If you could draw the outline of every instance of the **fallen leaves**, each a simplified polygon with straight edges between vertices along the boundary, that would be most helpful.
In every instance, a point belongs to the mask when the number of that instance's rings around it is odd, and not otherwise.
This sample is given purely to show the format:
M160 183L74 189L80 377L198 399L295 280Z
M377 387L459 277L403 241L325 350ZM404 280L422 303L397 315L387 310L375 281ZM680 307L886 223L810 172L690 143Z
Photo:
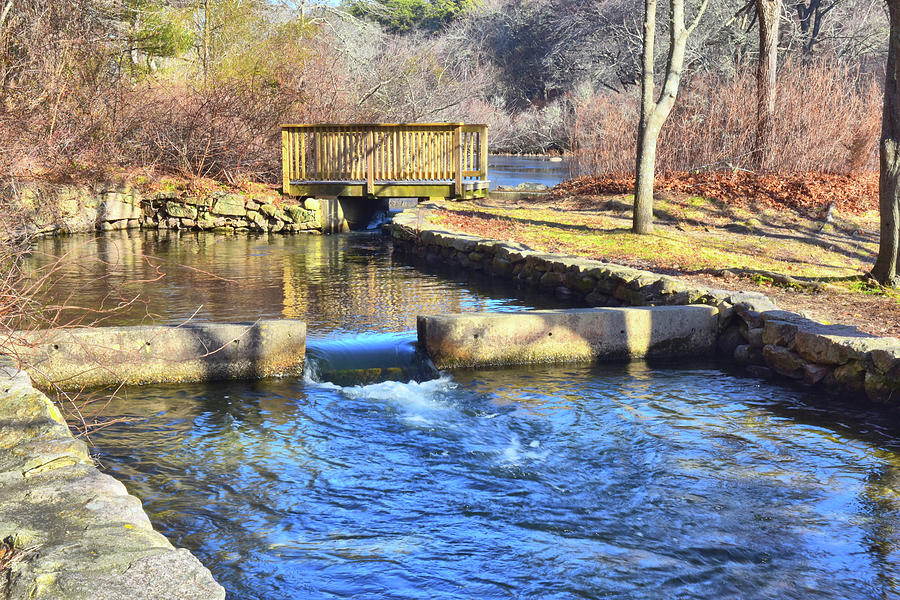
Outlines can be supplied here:
M878 209L878 174L873 172L845 175L823 173L763 174L739 171L732 172L666 173L657 177L657 189L701 196L730 204L751 205L777 210L822 210L831 205L845 213L858 214ZM634 176L608 174L599 176L584 176L558 184L550 193L553 198L573 196L632 193L634 188Z

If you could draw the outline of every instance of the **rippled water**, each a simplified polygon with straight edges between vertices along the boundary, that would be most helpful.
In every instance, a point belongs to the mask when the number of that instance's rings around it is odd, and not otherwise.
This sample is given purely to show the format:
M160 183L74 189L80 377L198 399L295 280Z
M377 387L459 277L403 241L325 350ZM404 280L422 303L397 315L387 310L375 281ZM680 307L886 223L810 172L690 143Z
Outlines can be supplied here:
M684 365L632 363L454 372L431 381L344 386L302 379L130 388L107 411L134 419L93 434L99 461L143 500L154 524L174 542L195 552L235 599L402 598L897 598L900 572L900 461L895 427L862 412L841 416L803 391L760 382L702 362ZM153 234L134 241L159 258L175 280L143 285L148 304L167 321L179 320L201 305L201 318L249 319L260 314L307 318L323 352L406 342L415 312L523 308L553 299L514 300L478 280L466 284L416 271L393 259L376 236L313 238L167 238L167 250ZM176 266L180 261L239 283L225 283Z
M495 189L500 186L513 187L523 182L540 183L552 187L561 182L570 178L569 166L565 159L561 161L552 161L547 157L534 157L491 155L489 159L489 178L491 182L491 189Z

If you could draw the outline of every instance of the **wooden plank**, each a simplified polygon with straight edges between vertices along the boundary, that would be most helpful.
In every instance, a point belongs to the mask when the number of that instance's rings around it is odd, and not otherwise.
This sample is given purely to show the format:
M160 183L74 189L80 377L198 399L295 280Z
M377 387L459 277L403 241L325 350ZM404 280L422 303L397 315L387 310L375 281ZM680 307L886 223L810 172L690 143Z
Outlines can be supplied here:
M322 178L323 174L322 153L322 140L320 132L316 129L313 129L312 132L314 137L315 147L315 173L313 174L313 178L318 179Z
M300 179L306 179L306 133L299 129L296 133L298 146L299 160L299 172L298 174Z
M454 189L453 196L462 195L462 173L463 169L462 160L462 150L461 145L462 141L461 137L462 137L461 127L457 127L454 131L453 136L453 154L454 176Z
M282 174L283 178L282 191L289 194L291 177L289 165L289 144L288 135L289 137L288 129L284 128L282 130Z
M479 170L481 171L480 176L481 180L488 180L488 145L487 126L483 126L479 132L480 144L480 163Z
M366 191L367 195L374 195L374 172L375 168L374 151L374 131L370 129L367 132L366 137L367 141L366 156L367 161L366 176Z

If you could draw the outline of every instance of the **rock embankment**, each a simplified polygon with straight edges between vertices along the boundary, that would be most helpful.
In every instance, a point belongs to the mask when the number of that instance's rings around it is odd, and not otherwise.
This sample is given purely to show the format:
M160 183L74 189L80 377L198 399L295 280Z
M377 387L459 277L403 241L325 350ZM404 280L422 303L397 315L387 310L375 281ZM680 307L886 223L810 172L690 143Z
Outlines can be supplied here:
M395 247L435 264L449 264L508 280L562 297L578 299L588 306L638 306L706 304L718 310L717 348L720 355L731 358L759 377L784 377L844 395L860 395L876 402L900 404L900 339L871 336L851 327L818 323L799 314L781 310L767 297L761 294L700 287L689 285L673 277L589 259L537 252L523 245L447 231L428 222L428 206L422 205L396 215L391 226Z
M248 194L217 191L208 194L168 191L147 194L134 187L119 183L99 184L93 186L37 184L0 191L16 200L25 213L26 225L38 233L78 233L139 228L230 232L317 233L347 230L349 226L337 201L313 199L284 201L276 194Z
M128 494L124 485L94 467L85 443L72 437L59 411L46 396L32 387L29 377L6 361L0 367L0 551L0 598L7 600L120 600L140 598L146 600L201 600L224 599L225 591L200 562L185 549L175 549L164 536L154 531L138 499Z

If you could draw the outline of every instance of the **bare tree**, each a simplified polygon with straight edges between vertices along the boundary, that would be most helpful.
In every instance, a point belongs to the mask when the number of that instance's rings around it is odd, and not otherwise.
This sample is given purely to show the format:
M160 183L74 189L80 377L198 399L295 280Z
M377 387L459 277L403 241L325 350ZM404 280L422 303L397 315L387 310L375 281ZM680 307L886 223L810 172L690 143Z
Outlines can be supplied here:
M878 255L871 275L882 285L893 287L900 285L900 273L898 273L898 250L900 250L900 60L900 0L888 0L890 20L890 33L886 73L880 157L879 201L880 209L880 242Z
M772 122L775 113L777 54L779 35L779 22L782 10L782 0L755 0L755 5L759 34L759 59L757 65L757 106L755 164L757 170L762 170L766 165L767 157L773 141L772 130Z
M669 0L669 29L670 37L665 79L658 99L654 101L655 83L654 47L655 41L657 0L645 0L641 93L641 111L638 129L638 142L636 160L636 176L633 218L633 232L640 234L648 234L653 232L653 214L652 209L657 143L663 124L670 114L675 102L681 79L687 41L699 22L709 0L703 0L690 26L685 26L684 0Z

